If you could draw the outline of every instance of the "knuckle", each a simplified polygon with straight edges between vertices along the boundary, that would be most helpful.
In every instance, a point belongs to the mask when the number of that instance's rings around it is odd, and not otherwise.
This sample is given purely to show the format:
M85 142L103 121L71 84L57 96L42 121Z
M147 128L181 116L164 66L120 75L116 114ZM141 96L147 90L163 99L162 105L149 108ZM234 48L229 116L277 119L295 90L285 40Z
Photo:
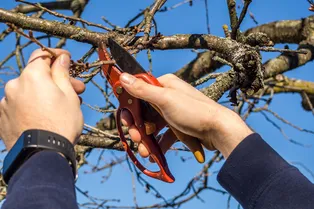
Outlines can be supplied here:
M3 97L0 102L0 113L2 111L5 104L6 99L7 98Z
M62 49L55 49L55 51L56 53L61 55L62 54L66 54L70 56L71 58L71 54L68 50Z
M29 62L27 63L32 62L30 61L41 55L45 53L41 48L34 50L31 55L29 59Z
M179 79L176 75L169 73L167 74L166 74L158 78L158 79L160 82L161 83L166 86L171 86L172 82L173 82Z
M45 74L40 70L33 70L29 69L31 70L24 70L24 72L22 74L21 78L23 78L27 80L33 81L37 81L43 78L43 74ZM30 67L32 67L31 65Z
M139 94L140 94L144 93L145 87L145 82L140 79L138 79L133 83L133 87L135 91Z
M28 61L28 64L30 64L39 59L39 58L43 59L47 58L51 59L52 57L51 53L49 51L45 50L45 51L40 48L35 50L34 50L31 55ZM53 51L56 51L52 49L50 49Z
M164 80L170 81L174 80L178 78L176 75L169 73L167 75L166 73L163 77L166 79Z
M16 90L18 85L17 82L18 84L18 79L16 78L17 79L13 79L7 82L4 89L5 95L8 96L12 94L15 90L15 88Z

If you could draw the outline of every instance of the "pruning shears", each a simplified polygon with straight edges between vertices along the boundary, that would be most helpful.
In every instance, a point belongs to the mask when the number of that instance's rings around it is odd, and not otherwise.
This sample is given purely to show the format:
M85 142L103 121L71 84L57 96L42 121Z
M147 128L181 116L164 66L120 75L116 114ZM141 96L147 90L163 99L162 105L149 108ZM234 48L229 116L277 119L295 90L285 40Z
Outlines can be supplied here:
M104 43L100 43L98 47L98 53L100 61L108 61L115 60L116 64L106 64L102 65L102 71L113 90L113 92L119 102L119 107L116 114L116 123L119 134L119 136L125 150L137 168L150 177L161 180L165 182L172 183L175 179L170 171L165 157L155 137L164 127L168 126L177 138L181 141L186 144L193 153L198 162L202 163L205 161L205 157L203 147L198 139L183 133L166 123L159 108L155 105L134 97L122 88L119 78L122 73L126 72L138 78L143 80L149 84L162 87L158 80L150 73L145 71L144 69L129 52L120 45L114 39L108 38L108 44L111 54L107 51L107 47ZM138 130L141 136L141 141L148 150L152 159L156 162L160 169L159 171L151 171L144 167L135 156L128 144L123 132L121 122L121 115L123 110L128 110L133 118L134 124Z

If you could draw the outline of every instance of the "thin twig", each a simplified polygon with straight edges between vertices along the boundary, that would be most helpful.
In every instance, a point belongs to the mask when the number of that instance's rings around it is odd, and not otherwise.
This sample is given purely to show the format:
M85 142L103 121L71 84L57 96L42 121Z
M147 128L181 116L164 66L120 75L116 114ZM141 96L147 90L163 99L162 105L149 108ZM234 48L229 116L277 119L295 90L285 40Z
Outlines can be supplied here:
M99 28L109 31L111 31L111 29L107 27L100 24L98 24L92 23L80 18L72 16L67 16L54 11L52 11L42 6L38 3L33 3L22 0L16 0L16 1L24 3L30 5L34 6L49 13L49 14L53 15L57 17L68 19L68 20L81 22L90 26L98 27Z
M302 50L297 50L283 49L279 49L271 47L259 47L257 46L256 48L261 51L272 52L281 52L288 53L297 54L295 53L303 54L307 54L308 52L304 50L300 49Z
M42 44L33 36L33 33L30 29L29 31L29 35L25 34L23 31L18 28L13 24L9 23L6 24L15 32L27 38L38 45L39 46L40 46L43 51L45 51L49 52L52 56L52 57L56 58L57 56L57 54L53 51L50 49L46 47Z
M235 27L232 29L231 36L232 37L236 38L237 32L247 12L249 6L252 1L253 0L243 0L245 1L244 6L242 10L238 21Z
M208 4L208 0L203 1L205 2L205 6L206 16L206 25L208 34L210 34L210 30L209 19Z
M224 74L225 73L213 73L206 75L206 76L195 81L191 83L189 83L193 86L197 86L202 84L206 82L211 79L215 79L220 76Z
M96 133L99 133L109 138L115 138L113 139L119 138L119 136L110 134L111 133L108 133L97 128L89 125L88 124L84 124L84 128L85 127L91 130Z
M271 123L274 127L278 129L287 140L292 143L303 147L307 147L307 148L311 146L309 145L305 145L292 139L289 137L287 135L283 129L276 123L272 120L262 111L261 110L261 114L264 116L267 121Z
M237 30L235 30L235 29L238 24L238 19L236 9L236 4L235 0L227 0L227 2L229 13L231 27L232 33L230 34L234 34L234 30L235 32L236 35ZM232 39L236 39L236 36L231 36Z
M304 129L295 125L283 118L273 111L269 109L263 108L257 108L252 111L254 112L260 112L265 111L270 113L278 119L284 123L300 131L308 133L314 134L314 131L306 129Z
M98 74L100 72L101 68L99 67L97 68L95 68L97 69L88 74L80 74L76 77L83 78L92 78Z
M311 110L311 111L314 116L314 108L311 101L306 92L302 92L302 94L304 98L306 101L306 102Z
M96 110L95 111L103 113L116 112L116 109L111 109L107 110L97 107L91 105L84 102L81 103L92 109L92 110Z

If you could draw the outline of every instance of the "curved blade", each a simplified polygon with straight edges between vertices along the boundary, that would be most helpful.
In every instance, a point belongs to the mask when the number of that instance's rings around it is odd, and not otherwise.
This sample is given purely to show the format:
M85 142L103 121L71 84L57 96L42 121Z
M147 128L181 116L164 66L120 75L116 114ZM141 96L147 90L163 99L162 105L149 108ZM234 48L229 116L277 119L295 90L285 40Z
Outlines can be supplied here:
M140 65L132 55L115 41L112 39L110 37L108 41L111 54L119 67L123 71L133 75L143 73L147 73L144 68Z

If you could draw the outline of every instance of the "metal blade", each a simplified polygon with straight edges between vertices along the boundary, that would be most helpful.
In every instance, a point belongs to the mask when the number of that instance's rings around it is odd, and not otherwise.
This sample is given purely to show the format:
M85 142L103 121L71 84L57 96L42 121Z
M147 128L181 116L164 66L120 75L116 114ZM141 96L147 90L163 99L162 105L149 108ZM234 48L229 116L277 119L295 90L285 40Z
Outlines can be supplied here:
M145 69L140 65L132 55L115 41L112 39L110 37L108 41L111 54L119 67L123 71L133 75L136 74L142 73L146 73Z

